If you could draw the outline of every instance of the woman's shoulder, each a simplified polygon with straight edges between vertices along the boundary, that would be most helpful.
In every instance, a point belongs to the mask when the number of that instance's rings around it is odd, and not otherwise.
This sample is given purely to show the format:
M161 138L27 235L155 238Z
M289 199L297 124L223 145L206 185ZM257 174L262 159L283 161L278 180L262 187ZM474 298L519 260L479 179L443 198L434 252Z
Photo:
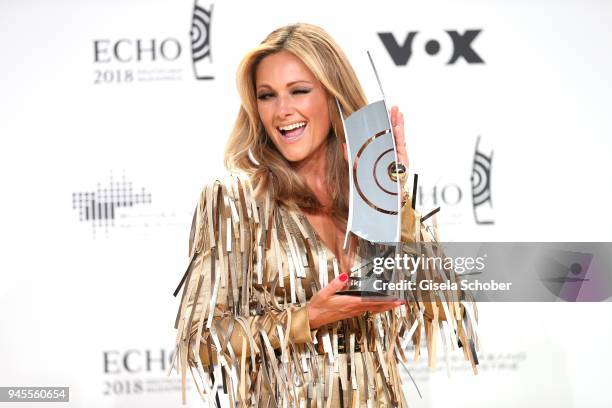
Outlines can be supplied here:
M201 204L206 204L211 198L219 196L242 200L251 197L253 192L252 180L250 176L244 173L238 172L228 172L212 175L206 178L201 188L199 200Z
M259 217L257 203L254 198L253 190L250 177L244 173L227 172L208 177L203 184L193 216L190 234L190 254L195 248L197 252L201 251L203 244L219 234L212 232L220 228L224 229L218 221L225 220L231 221L231 225L249 224L248 220L252 218L257 222Z

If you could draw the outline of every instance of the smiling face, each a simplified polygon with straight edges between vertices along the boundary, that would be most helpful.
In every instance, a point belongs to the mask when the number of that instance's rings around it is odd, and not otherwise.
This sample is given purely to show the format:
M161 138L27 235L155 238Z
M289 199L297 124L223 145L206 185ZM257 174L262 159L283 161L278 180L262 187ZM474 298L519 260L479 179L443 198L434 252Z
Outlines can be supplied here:
M328 93L322 85L300 59L288 51L281 51L264 57L259 63L255 73L255 83L259 116L267 133L280 153L290 162L298 162L313 156L323 145L330 131L331 124L328 107Z

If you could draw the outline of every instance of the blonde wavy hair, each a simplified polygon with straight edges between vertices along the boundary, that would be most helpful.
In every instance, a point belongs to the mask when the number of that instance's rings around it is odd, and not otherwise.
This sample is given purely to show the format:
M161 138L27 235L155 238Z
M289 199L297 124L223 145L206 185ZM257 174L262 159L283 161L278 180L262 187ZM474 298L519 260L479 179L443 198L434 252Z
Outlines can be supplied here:
M326 184L332 201L330 215L340 225L345 226L348 212L348 170L342 147L345 137L335 98L339 101L345 116L367 104L363 90L349 61L336 42L322 28L310 24L300 23L279 28L268 35L260 45L246 54L239 66L237 73L237 86L241 101L239 113L225 149L224 162L228 170L246 173L250 177L257 197L269 188L273 199L286 205L296 205L308 212L321 211L323 207L310 188L303 183L289 163L277 149L266 132L258 114L255 86L255 71L260 61L267 56L284 50L292 53L304 63L326 90L329 96L328 105L331 129L326 141L327 153Z

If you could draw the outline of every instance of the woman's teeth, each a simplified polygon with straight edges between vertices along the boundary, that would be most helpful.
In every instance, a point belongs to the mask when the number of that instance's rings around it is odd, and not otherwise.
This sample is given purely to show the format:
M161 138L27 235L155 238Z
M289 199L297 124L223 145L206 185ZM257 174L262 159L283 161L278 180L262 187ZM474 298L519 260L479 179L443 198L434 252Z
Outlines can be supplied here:
M303 133L306 126L306 121L297 123L281 127L279 127L279 131L284 138L290 140L294 140L300 137Z
M307 125L306 124L306 122L299 122L285 126L278 128L282 131L292 130L293 129Z

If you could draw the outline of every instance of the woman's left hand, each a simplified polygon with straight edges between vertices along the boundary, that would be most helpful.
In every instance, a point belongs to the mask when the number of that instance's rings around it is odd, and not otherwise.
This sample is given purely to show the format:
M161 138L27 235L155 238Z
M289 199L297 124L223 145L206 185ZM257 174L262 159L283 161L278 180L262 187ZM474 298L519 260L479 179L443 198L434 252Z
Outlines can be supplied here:
M409 163L407 151L406 146L404 130L404 117L397 106L392 106L390 113L391 123L393 127L393 133L395 137L395 141L397 152L398 159L399 163L404 165L407 169Z

